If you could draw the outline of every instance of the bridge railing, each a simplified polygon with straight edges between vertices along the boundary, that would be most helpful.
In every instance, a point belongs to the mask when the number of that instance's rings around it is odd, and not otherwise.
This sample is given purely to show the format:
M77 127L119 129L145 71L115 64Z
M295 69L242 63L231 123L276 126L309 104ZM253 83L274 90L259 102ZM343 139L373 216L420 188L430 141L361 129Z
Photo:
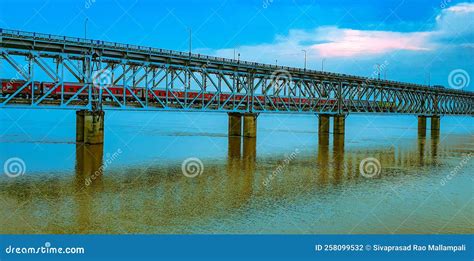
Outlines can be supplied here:
M188 52L184 52L165 49L160 48L146 47L135 45L97 40L86 39L78 37L59 36L50 34L37 33L4 29L0 29L0 34L14 36L22 38L32 38L38 40L43 40L59 42L67 42L75 44L79 43L92 45L96 47L105 46L116 48L120 48L124 50L133 50L157 53L160 54L168 54L180 56L185 58L190 56ZM191 53L191 57L195 58L221 62L226 62L243 65L282 69L290 71L307 72L321 72L313 70L306 70L299 68L284 66L280 66L261 63L238 60L228 58L224 58L200 54L195 54ZM332 75L343 75L341 74L325 72L325 74Z

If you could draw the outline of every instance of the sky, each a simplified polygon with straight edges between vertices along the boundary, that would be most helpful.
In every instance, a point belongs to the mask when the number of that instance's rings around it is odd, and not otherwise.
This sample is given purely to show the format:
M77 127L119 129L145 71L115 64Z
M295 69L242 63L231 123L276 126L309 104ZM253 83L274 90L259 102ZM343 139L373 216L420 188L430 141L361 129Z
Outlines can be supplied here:
M304 66L304 49L307 55L307 68L372 77L377 73L377 64L382 65L381 77L392 80L444 86L474 91L471 79L474 75L474 1L436 0L336 1L318 0L286 1L282 0L228 1L207 0L195 1L169 0L158 1L146 0L48 0L44 1L0 0L0 28L82 37L108 41L141 45L183 51L188 51L190 29L192 33L192 52L231 58L236 52L244 60L300 67ZM453 80L453 72L462 74ZM453 82L463 81L459 84L452 86Z

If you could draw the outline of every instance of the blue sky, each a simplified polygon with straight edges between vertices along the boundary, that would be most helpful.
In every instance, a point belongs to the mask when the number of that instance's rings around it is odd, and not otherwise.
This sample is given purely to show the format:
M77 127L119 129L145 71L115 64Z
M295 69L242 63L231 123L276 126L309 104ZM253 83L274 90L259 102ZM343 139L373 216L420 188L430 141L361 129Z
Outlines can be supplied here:
M233 57L234 49L241 54L241 59L270 63L295 66L303 66L304 61L303 48L308 51L308 68L319 69L324 58L324 70L368 76L374 75L375 63L385 64L387 79L427 84L428 73L432 84L448 85L448 76L453 70L462 69L470 76L474 76L474 60L467 57L474 57L474 3L470 1L433 0L343 1L324 1L318 0L292 1L274 0L240 1L232 0L226 1L208 0L194 1L168 0L162 1L140 0L123 1L107 0L52 0L46 1L0 0L0 27L5 28L81 37L84 35L84 19L88 18L87 33L89 38L187 51L188 47L188 27L193 29L193 51L212 55ZM473 90L472 83L463 89Z

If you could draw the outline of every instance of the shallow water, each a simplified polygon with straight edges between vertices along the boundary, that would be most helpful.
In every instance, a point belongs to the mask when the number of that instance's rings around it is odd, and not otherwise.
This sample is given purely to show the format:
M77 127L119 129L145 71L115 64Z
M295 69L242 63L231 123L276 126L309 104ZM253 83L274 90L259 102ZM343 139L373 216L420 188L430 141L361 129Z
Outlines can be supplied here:
M351 115L347 118L345 140L329 135L329 146L318 142L317 118L312 116L261 114L258 119L258 138L241 140L227 137L227 115L215 113L128 112L106 111L105 144L101 146L75 145L75 111L5 109L0 111L0 159L2 163L13 157L19 157L24 163L25 173L18 177L0 176L0 233L304 233L473 233L474 189L472 154L474 150L474 119L467 117L442 117L441 134L418 137L416 116L385 116ZM370 157L380 161L380 173L372 178L360 174L360 161ZM202 173L194 178L183 175L182 162L194 156L202 162Z

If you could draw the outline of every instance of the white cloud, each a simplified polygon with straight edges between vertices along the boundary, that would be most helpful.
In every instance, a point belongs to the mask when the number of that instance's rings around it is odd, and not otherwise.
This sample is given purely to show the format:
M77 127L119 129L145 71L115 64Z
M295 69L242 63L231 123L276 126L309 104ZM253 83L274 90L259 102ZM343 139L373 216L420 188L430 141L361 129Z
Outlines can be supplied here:
M472 37L474 33L474 3L462 3L442 10L440 14L436 18L437 27L434 33L441 38L451 38L453 37L460 38L465 41L474 42L474 37Z
M460 41L459 45L470 46L474 40L471 41L474 30L473 22L474 12L474 3L462 3L442 10L436 18L436 25L432 31L410 32L376 31L366 30L358 30L333 26L318 27L312 30L290 30L288 34L276 36L273 43L255 45L239 46L238 50L242 55L242 59L261 62L274 63L277 58L280 64L293 64L297 61L301 62L302 50L307 50L309 58L319 59L323 58L358 58L365 59L382 55L397 51L405 51L420 52L435 51L452 42L454 37ZM218 50L199 50L203 52L217 56L232 57L234 49L220 49Z

